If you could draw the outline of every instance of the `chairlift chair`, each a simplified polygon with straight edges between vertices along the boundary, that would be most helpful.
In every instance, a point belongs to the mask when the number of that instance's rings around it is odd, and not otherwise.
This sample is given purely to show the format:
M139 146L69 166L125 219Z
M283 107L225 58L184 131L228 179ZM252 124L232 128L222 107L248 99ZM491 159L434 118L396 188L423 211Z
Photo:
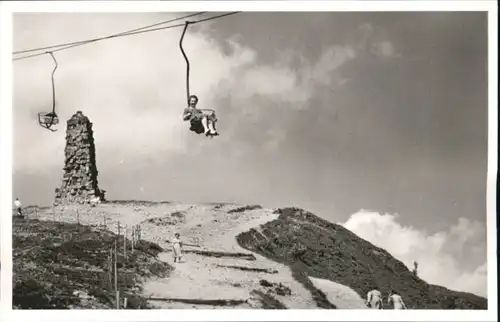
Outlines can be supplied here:
M54 125L60 124L59 123L59 119L56 113L54 112L41 112L39 113L38 114L38 119L40 126L52 131L58 131L54 129L50 128Z
M183 40L188 27L191 22L187 21L186 20L184 29L180 39L179 46L182 54L186 62L186 92L187 102L189 105L190 91L190 64L187 56L184 50L183 45ZM200 134L204 133L203 124L202 126L201 120L192 120L190 130L196 133L196 134ZM215 110L211 109L198 109L201 111L205 111L210 112L217 118L216 113L215 115ZM210 137L213 138L213 136Z
M54 76L55 72L58 67L58 64L52 52L46 52L50 54L55 64L55 66L52 72L51 78L52 82L52 112L42 112L38 113L38 121L40 126L53 132L57 131L56 129L52 129L51 126L59 124L59 119L56 113L55 108L56 103L55 98L55 89Z

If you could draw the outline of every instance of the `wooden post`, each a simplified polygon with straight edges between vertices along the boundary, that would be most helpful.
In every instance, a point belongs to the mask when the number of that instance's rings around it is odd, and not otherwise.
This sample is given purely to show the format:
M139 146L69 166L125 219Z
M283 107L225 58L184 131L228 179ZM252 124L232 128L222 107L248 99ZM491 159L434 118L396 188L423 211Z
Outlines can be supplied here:
M120 233L120 223L121 222L117 221L117 233L119 239Z
M126 261L127 258L127 245L126 241L127 235L127 225L125 225L124 230L124 255Z
M125 297L124 300L124 304L123 306L126 310L127 306L127 301L129 299Z
M116 309L120 309L119 295L118 284L118 280L117 261L117 241L115 238L115 249L114 260L115 258L114 265L114 271L115 285L116 303Z
M137 225L134 225L134 248L135 248L138 242L138 236Z
M112 277L113 271L113 259L112 248L109 249L108 266L108 272L109 282L110 287L112 287L113 283Z
M106 215L104 212L103 216L103 220L104 228L105 230L107 226L106 223Z
M131 237L132 239L132 247L131 251L133 252L135 247L135 225L132 225Z
M80 222L79 217L79 213L78 208L76 209L77 215L77 223L79 226Z

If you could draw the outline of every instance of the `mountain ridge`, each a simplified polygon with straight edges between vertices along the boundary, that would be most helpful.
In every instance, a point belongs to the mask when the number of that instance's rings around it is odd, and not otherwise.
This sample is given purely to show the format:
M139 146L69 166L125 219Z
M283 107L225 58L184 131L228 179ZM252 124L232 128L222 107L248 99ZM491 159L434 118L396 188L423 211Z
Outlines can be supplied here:
M257 205L243 205L224 203L191 204L176 202L133 201L120 200L94 205L71 205L63 207L26 207L28 217L36 216L38 220L73 224L77 219L80 224L116 231L117 223L124 226L141 225L143 240L151 245L156 259L172 268L167 276L152 276L141 280L141 298L148 299L148 307L172 309L210 308L321 309L367 309L363 299L371 288L378 287L386 298L390 289L394 289L401 294L409 309L487 309L487 299L469 293L452 291L443 287L429 284L415 276L407 267L388 252L359 237L344 227L330 222L300 208L267 209ZM197 248L186 247L183 263L173 263L169 240L177 231L184 242L201 245Z
M244 248L276 261L284 263L291 267L292 271L306 273L311 276L330 280L348 286L364 297L368 291L377 288L387 296L393 289L402 295L405 302L409 308L428 309L487 309L487 299L471 293L450 290L442 286L429 284L412 273L405 264L395 258L387 251L359 237L344 227L320 218L309 212L299 208L279 208L274 212L279 215L278 219L266 223L259 230L253 229L237 236L238 243ZM300 224L302 229L297 229L296 224ZM325 235L325 231L331 235Z

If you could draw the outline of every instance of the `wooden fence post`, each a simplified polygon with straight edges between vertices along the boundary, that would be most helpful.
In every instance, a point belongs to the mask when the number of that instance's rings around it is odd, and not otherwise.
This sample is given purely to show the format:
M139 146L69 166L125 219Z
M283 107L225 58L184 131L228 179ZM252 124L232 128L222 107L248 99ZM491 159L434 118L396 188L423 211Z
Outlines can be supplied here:
M115 252L114 256L115 258L114 269L115 285L116 303L116 309L120 309L119 293L118 286L118 279L117 260L117 241L115 238Z
M134 225L133 228L132 233L133 231L133 237L132 235L133 243L132 250L135 250L137 236L136 235L136 225Z
M111 246L109 250L108 263L108 270L109 284L111 288L113 284L113 277L112 277L114 265L113 267L113 257L112 248Z
M127 235L127 225L125 225L124 230L124 255L126 261L127 258L127 245L126 241Z

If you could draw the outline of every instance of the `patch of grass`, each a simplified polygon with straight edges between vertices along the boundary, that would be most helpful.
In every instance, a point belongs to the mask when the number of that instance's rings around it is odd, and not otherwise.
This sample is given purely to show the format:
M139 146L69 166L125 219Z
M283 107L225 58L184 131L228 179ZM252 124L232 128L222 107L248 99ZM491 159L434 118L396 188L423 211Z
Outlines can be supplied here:
M181 211L177 211L172 213L171 212L170 216L176 218L180 219L184 219L185 217L185 213Z
M277 299L271 295L267 293L265 293L259 290L252 290L251 295L256 297L259 301L261 304L263 309L287 309L287 307Z
M77 307L84 308L114 308L114 272L109 269L108 257L117 239L118 259L118 281L120 293L129 299L128 308L146 308L145 302L139 294L141 279L152 276L166 276L173 269L169 265L154 259L161 249L158 245L142 241L138 243L133 253L128 246L128 257L124 258L123 235L119 238L111 231L93 231L91 227L74 224L13 218L13 307L23 309L65 309ZM75 295L75 291L87 293L87 299Z
M326 309L336 309L337 307L332 303L328 299L326 294L322 291L314 286L314 285L308 277L306 273L297 265L292 265L292 277L304 286L311 294L316 304L319 308Z
M183 212L177 211L172 213L171 212L170 216L162 216L150 218L142 221L141 223L150 224L157 226L173 226L185 221L185 213Z
M246 206L245 206L229 210L227 213L237 213L242 212L249 211L257 209L262 209L262 206L258 205L248 205Z

